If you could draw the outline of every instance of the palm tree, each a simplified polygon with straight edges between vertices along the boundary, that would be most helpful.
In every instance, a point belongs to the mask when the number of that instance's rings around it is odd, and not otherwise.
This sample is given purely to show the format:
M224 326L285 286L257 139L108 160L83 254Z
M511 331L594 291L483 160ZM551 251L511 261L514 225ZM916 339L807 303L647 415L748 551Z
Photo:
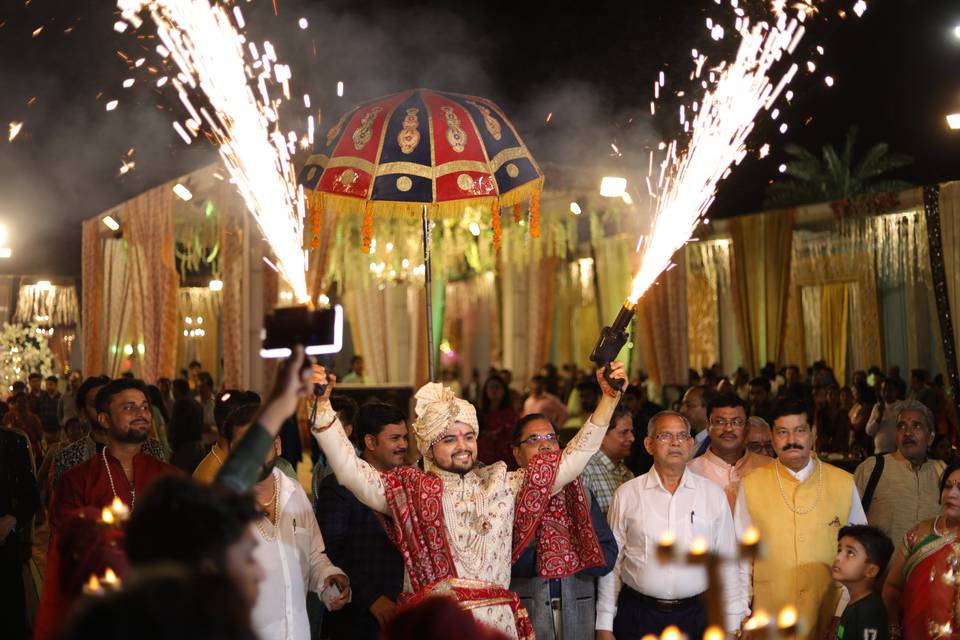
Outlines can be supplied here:
M775 208L848 199L859 195L889 192L896 193L914 186L907 182L885 176L893 170L912 164L913 160L910 156L890 152L887 143L879 143L869 148L856 165L853 165L853 153L858 130L855 126L848 129L843 150L839 155L830 143L822 147L821 157L799 145L787 144L784 149L791 158L786 164L786 173L796 180L776 182L767 188L764 207Z

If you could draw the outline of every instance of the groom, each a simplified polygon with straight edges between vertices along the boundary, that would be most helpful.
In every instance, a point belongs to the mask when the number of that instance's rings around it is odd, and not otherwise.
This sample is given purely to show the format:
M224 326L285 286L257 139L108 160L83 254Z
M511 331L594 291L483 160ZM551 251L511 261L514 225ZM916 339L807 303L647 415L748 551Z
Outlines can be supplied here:
M428 383L416 393L416 418L413 429L426 471L404 466L381 474L358 457L329 405L323 407L311 428L339 482L365 504L384 516L388 534L401 552L413 592L401 595L401 602L413 603L438 592L451 595L480 621L518 639L533 638L533 628L515 593L509 591L511 565L537 533L537 573L546 578L567 576L605 562L590 520L589 504L577 477L600 445L620 396L598 371L603 396L596 410L562 452L550 452L533 458L526 468L509 473L504 462L476 468L478 423L474 407L438 383ZM626 380L623 364L613 363L610 376Z

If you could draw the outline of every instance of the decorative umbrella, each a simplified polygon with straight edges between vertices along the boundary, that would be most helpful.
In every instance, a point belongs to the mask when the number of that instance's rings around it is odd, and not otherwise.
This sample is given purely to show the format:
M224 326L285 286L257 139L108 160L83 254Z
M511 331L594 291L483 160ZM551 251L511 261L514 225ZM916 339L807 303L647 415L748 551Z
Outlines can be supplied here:
M459 217L468 205L490 210L495 247L500 248L500 207L512 207L515 221L521 219L523 202L529 201L531 237L539 237L539 200L544 175L510 122L498 106L484 98L417 88L372 100L350 108L318 143L315 155L310 156L298 177L307 197L309 213L305 243L312 248L319 247L324 212L363 215L362 236L363 251L369 252L375 217L409 216L422 218L427 312L428 343L433 350L429 218ZM429 357L430 377L435 380L435 358Z

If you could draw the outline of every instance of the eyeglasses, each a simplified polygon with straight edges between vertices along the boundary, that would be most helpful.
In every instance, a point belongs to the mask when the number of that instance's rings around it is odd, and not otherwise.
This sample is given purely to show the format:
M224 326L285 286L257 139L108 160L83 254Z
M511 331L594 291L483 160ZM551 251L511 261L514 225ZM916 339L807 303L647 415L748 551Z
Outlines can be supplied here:
M719 418L711 419L711 424L714 426L722 429L729 426L736 430L742 429L745 425L746 421L742 418L735 418L729 419Z
M534 445L543 442L558 442L558 435L554 433L548 433L546 434L535 434L530 436L524 440L520 441L520 445Z
M681 432L662 432L656 435L654 439L658 442L664 444L675 441L680 444L684 444L692 440L692 436L686 430Z

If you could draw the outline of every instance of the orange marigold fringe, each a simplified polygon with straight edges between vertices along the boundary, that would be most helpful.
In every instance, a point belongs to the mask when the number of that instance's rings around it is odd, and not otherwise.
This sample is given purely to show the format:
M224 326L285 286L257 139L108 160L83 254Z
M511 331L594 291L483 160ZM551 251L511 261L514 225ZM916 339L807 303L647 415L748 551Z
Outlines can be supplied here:
M362 248L364 253L370 253L373 233L373 216L372 214L373 206L372 202L367 201L362 226Z
M311 231L310 248L314 250L320 248L320 238L322 231L324 210L321 197L317 194L314 205L311 209L310 221Z
M495 199L491 207L491 216L494 244L495 250L499 251L501 246L501 224L499 200Z
M519 203L515 203L512 208L513 216L514 223L519 223L522 218L522 209Z
M540 191L536 191L532 194L530 202L531 224L530 233L532 238L538 238L540 235Z

